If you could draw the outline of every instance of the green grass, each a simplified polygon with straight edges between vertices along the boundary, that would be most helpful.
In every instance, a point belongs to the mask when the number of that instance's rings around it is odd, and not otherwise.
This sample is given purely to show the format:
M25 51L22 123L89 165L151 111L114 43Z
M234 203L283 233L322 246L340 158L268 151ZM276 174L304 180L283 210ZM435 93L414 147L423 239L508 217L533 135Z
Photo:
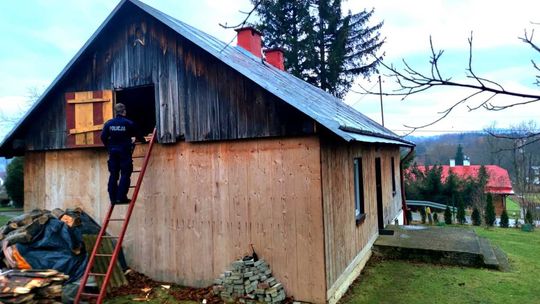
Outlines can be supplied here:
M532 233L523 232L516 229L508 229L496 228L488 230L484 228L476 228L477 233L481 236L489 238L491 242L502 248L508 255L512 268L511 272L505 272L483 269L455 267L398 261L381 261L370 262L360 277L351 287L348 293L341 303L499 303L503 304L516 303L539 303L540 285L537 277L540 272L540 228Z
M5 215L0 215L0 226L1 226L7 223L11 218L12 217L4 216Z
M506 202L506 206L507 212L510 218L513 218L520 215L520 205L515 201L509 197L507 197Z
M11 211L16 212L14 211L18 212L22 212L21 213L23 212L23 208L6 207L0 207L0 212L13 212Z

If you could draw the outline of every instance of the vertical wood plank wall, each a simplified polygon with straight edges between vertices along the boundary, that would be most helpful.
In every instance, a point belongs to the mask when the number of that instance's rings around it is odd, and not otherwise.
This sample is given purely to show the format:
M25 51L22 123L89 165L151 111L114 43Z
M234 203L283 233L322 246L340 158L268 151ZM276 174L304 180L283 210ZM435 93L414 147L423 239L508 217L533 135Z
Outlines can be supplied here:
M324 302L326 293L320 166L320 150L318 137L255 140L192 144L183 142L172 145L158 145L153 153L124 245L129 263L134 268L156 279L194 286L208 286L234 260L250 253L249 244L253 243L258 254L269 262L275 275L295 299L318 303ZM82 207L101 221L108 206L106 154L104 150L76 150L27 153L25 171L26 208Z
M391 157L399 162L399 147L393 147L369 145L356 143L348 145L330 140L323 140L321 144L321 160L325 240L326 284L329 289L333 284L368 242L377 232L377 216L375 170L375 157L381 157L384 221L386 225L394 218L401 208L401 195L399 179L399 163L396 162L396 194L392 196L391 163ZM363 165L364 197L366 217L363 223L356 225L355 216L353 158L362 157Z

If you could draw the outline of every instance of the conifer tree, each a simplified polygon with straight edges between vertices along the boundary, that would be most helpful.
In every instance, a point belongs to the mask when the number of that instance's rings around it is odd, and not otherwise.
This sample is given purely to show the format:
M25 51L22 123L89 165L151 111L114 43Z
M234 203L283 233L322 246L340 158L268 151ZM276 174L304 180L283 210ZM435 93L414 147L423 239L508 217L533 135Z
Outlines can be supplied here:
M447 206L444 212L444 219L445 223L449 225L452 224L452 214L449 207Z
M458 200L458 208L456 218L457 222L462 225L466 223L465 210L463 201L460 197Z
M480 226L481 224L481 218L479 210L475 207L474 206L471 216L472 224L475 226Z
M524 223L525 221L525 224L531 224L532 226L533 222L533 217L531 212L528 208L525 215Z
M24 202L24 159L21 157L15 157L8 165L6 169L6 178L4 186L9 197L13 202L16 207L22 207Z
M463 149L460 143L457 148L456 154L455 157L455 165L460 166L462 166L464 161L464 158Z
M256 11L260 18L260 22L256 26L265 36L264 44L268 47L282 47L285 51L286 69L296 76L338 97L343 97L347 92L352 84L355 77L361 75L366 77L375 72L378 62L374 57L384 42L380 35L379 31L383 23L378 23L372 26L368 25L374 10L343 14L340 0L252 0L253 4L261 2L257 7Z
M312 83L314 82L313 69L314 35L313 25L316 20L310 14L310 7L312 0L298 0L294 1L288 0L252 0L253 4L260 2L256 10L257 14L259 15L260 21L256 26L262 33L264 37L263 42L266 47L281 47L284 51L284 63L288 72L300 78Z
M496 219L495 210L493 205L493 201L491 193L488 193L487 198L485 210L484 219L487 226L493 226Z
M508 214L506 209L504 209L501 215L500 223L500 227L504 228L508 228L509 226L509 219Z

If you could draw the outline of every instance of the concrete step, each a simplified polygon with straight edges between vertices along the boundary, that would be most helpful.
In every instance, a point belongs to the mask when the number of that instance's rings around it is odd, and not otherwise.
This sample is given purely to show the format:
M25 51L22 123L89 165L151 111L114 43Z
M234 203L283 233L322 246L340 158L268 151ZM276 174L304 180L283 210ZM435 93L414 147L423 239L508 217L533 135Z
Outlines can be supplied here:
M480 252L483 258L484 266L487 268L495 269L499 269L500 265L498 261L492 246L490 242L486 239L481 237L478 237Z

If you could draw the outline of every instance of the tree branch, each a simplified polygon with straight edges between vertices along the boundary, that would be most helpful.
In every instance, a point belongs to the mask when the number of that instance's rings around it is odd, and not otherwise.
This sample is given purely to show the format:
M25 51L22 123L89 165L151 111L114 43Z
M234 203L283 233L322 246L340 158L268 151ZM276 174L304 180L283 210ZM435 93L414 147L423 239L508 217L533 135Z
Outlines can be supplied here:
M481 77L473 70L473 31L467 41L469 45L469 54L466 79L469 79L474 82L462 81L455 81L450 78L444 78L439 64L444 51L435 49L432 37L429 38L430 48L431 53L429 58L430 72L426 74L414 68L404 59L402 59L403 68L399 69L392 65L387 64L380 59L375 57L381 66L389 72L386 76L394 79L399 87L391 92L383 92L382 96L401 96L403 100L412 95L424 92L435 87L445 87L465 89L474 91L464 98L451 104L447 109L438 113L442 116L435 118L432 122L419 126L404 126L411 129L411 133L419 129L433 125L445 118L457 107L464 104L470 112L482 108L491 111L499 111L513 107L529 104L540 101L540 94L536 94L512 90L507 90L498 82ZM540 47L533 42L534 35L534 31L530 32L525 31L524 36L519 38L536 51L540 53ZM493 102L494 98L500 96L513 97L523 100L507 104L496 104ZM360 87L364 94L380 95L380 92L376 92ZM481 102L471 106L472 99L482 98ZM540 72L540 67L533 61L531 61L535 70ZM536 75L535 84L540 86L540 75Z

